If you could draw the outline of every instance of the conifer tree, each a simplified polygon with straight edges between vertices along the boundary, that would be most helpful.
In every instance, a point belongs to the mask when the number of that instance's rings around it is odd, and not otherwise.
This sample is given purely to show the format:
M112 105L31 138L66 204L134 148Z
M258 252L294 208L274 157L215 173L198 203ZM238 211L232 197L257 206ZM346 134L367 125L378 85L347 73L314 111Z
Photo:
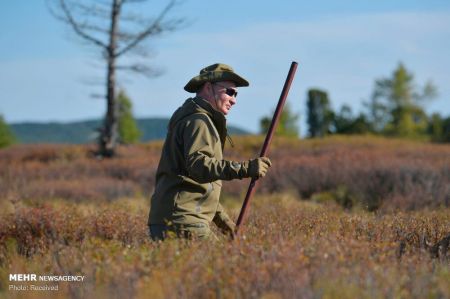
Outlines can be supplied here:
M2 115L0 115L0 148L3 148L8 146L11 145L16 142L16 139L10 128L5 121Z
M286 103L280 116L277 127L274 133L279 136L294 137L299 137L299 132L298 123L299 115L293 112L289 104L290 103ZM272 119L272 117L265 116L260 121L260 131L264 134L268 132Z
M132 109L132 105L131 101L124 91L122 90L118 93L117 101L119 108L118 128L119 132L119 142L123 144L128 144L137 143L142 135L138 128L137 124L133 116Z
M374 123L374 127L379 129L381 133L402 137L415 137L423 135L426 133L428 123L426 115L423 108L425 102L434 98L437 94L436 88L431 81L427 82L421 90L417 89L414 80L413 74L409 72L403 64L399 64L390 77L376 80L372 100L374 109L371 114L374 115L381 114L374 110L386 112L384 119L377 119L373 118Z

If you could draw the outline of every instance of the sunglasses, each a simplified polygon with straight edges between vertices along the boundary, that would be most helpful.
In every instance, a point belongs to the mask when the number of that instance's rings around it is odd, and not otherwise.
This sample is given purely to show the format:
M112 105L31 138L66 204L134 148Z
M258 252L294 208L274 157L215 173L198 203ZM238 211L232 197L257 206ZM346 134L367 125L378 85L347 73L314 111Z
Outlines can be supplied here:
M236 98L238 93L235 89L227 87L217 83L214 84L217 85L221 87L225 88L225 92L228 96L233 97L235 97Z

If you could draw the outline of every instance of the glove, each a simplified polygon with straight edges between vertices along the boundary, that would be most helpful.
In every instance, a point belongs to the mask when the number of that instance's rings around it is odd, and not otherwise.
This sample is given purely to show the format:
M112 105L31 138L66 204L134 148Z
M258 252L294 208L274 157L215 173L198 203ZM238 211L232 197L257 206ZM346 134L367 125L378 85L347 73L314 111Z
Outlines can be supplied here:
M226 221L224 226L221 229L222 233L225 235L226 235L232 240L234 239L235 235L234 230L235 232L235 224L231 221Z
M230 239L234 239L235 224L234 223L229 217L224 210L221 204L219 203L216 213L213 219L213 221L224 235L227 235Z
M272 164L269 158L265 157L261 157L248 161L248 176L254 178L258 178L263 177L267 174L268 169Z

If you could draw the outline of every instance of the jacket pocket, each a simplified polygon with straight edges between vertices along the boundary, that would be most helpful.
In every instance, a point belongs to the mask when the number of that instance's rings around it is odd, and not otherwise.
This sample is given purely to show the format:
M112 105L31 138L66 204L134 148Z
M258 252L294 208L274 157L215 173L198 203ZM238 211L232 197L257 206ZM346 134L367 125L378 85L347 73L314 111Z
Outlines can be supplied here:
M199 213L201 212L201 206L208 198L213 191L214 189L213 183L207 183L207 189L204 195L198 200L197 201L195 209L196 212Z
M172 211L175 211L177 208L177 204L178 206L181 202L182 192L183 192L182 187L185 181L183 177L184 176L179 175L178 177L177 175L178 184L176 188L176 192L173 198L173 204Z

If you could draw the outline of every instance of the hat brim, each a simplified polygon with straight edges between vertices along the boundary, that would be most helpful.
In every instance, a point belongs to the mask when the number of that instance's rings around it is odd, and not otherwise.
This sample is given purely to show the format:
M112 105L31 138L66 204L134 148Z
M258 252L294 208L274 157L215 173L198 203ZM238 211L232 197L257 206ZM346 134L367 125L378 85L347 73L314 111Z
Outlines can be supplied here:
M236 87L244 87L249 86L249 82L237 74L233 72L227 71L218 71L202 74L192 78L186 85L184 88L187 91L192 93L197 92L202 85L207 82L231 81L235 83Z

